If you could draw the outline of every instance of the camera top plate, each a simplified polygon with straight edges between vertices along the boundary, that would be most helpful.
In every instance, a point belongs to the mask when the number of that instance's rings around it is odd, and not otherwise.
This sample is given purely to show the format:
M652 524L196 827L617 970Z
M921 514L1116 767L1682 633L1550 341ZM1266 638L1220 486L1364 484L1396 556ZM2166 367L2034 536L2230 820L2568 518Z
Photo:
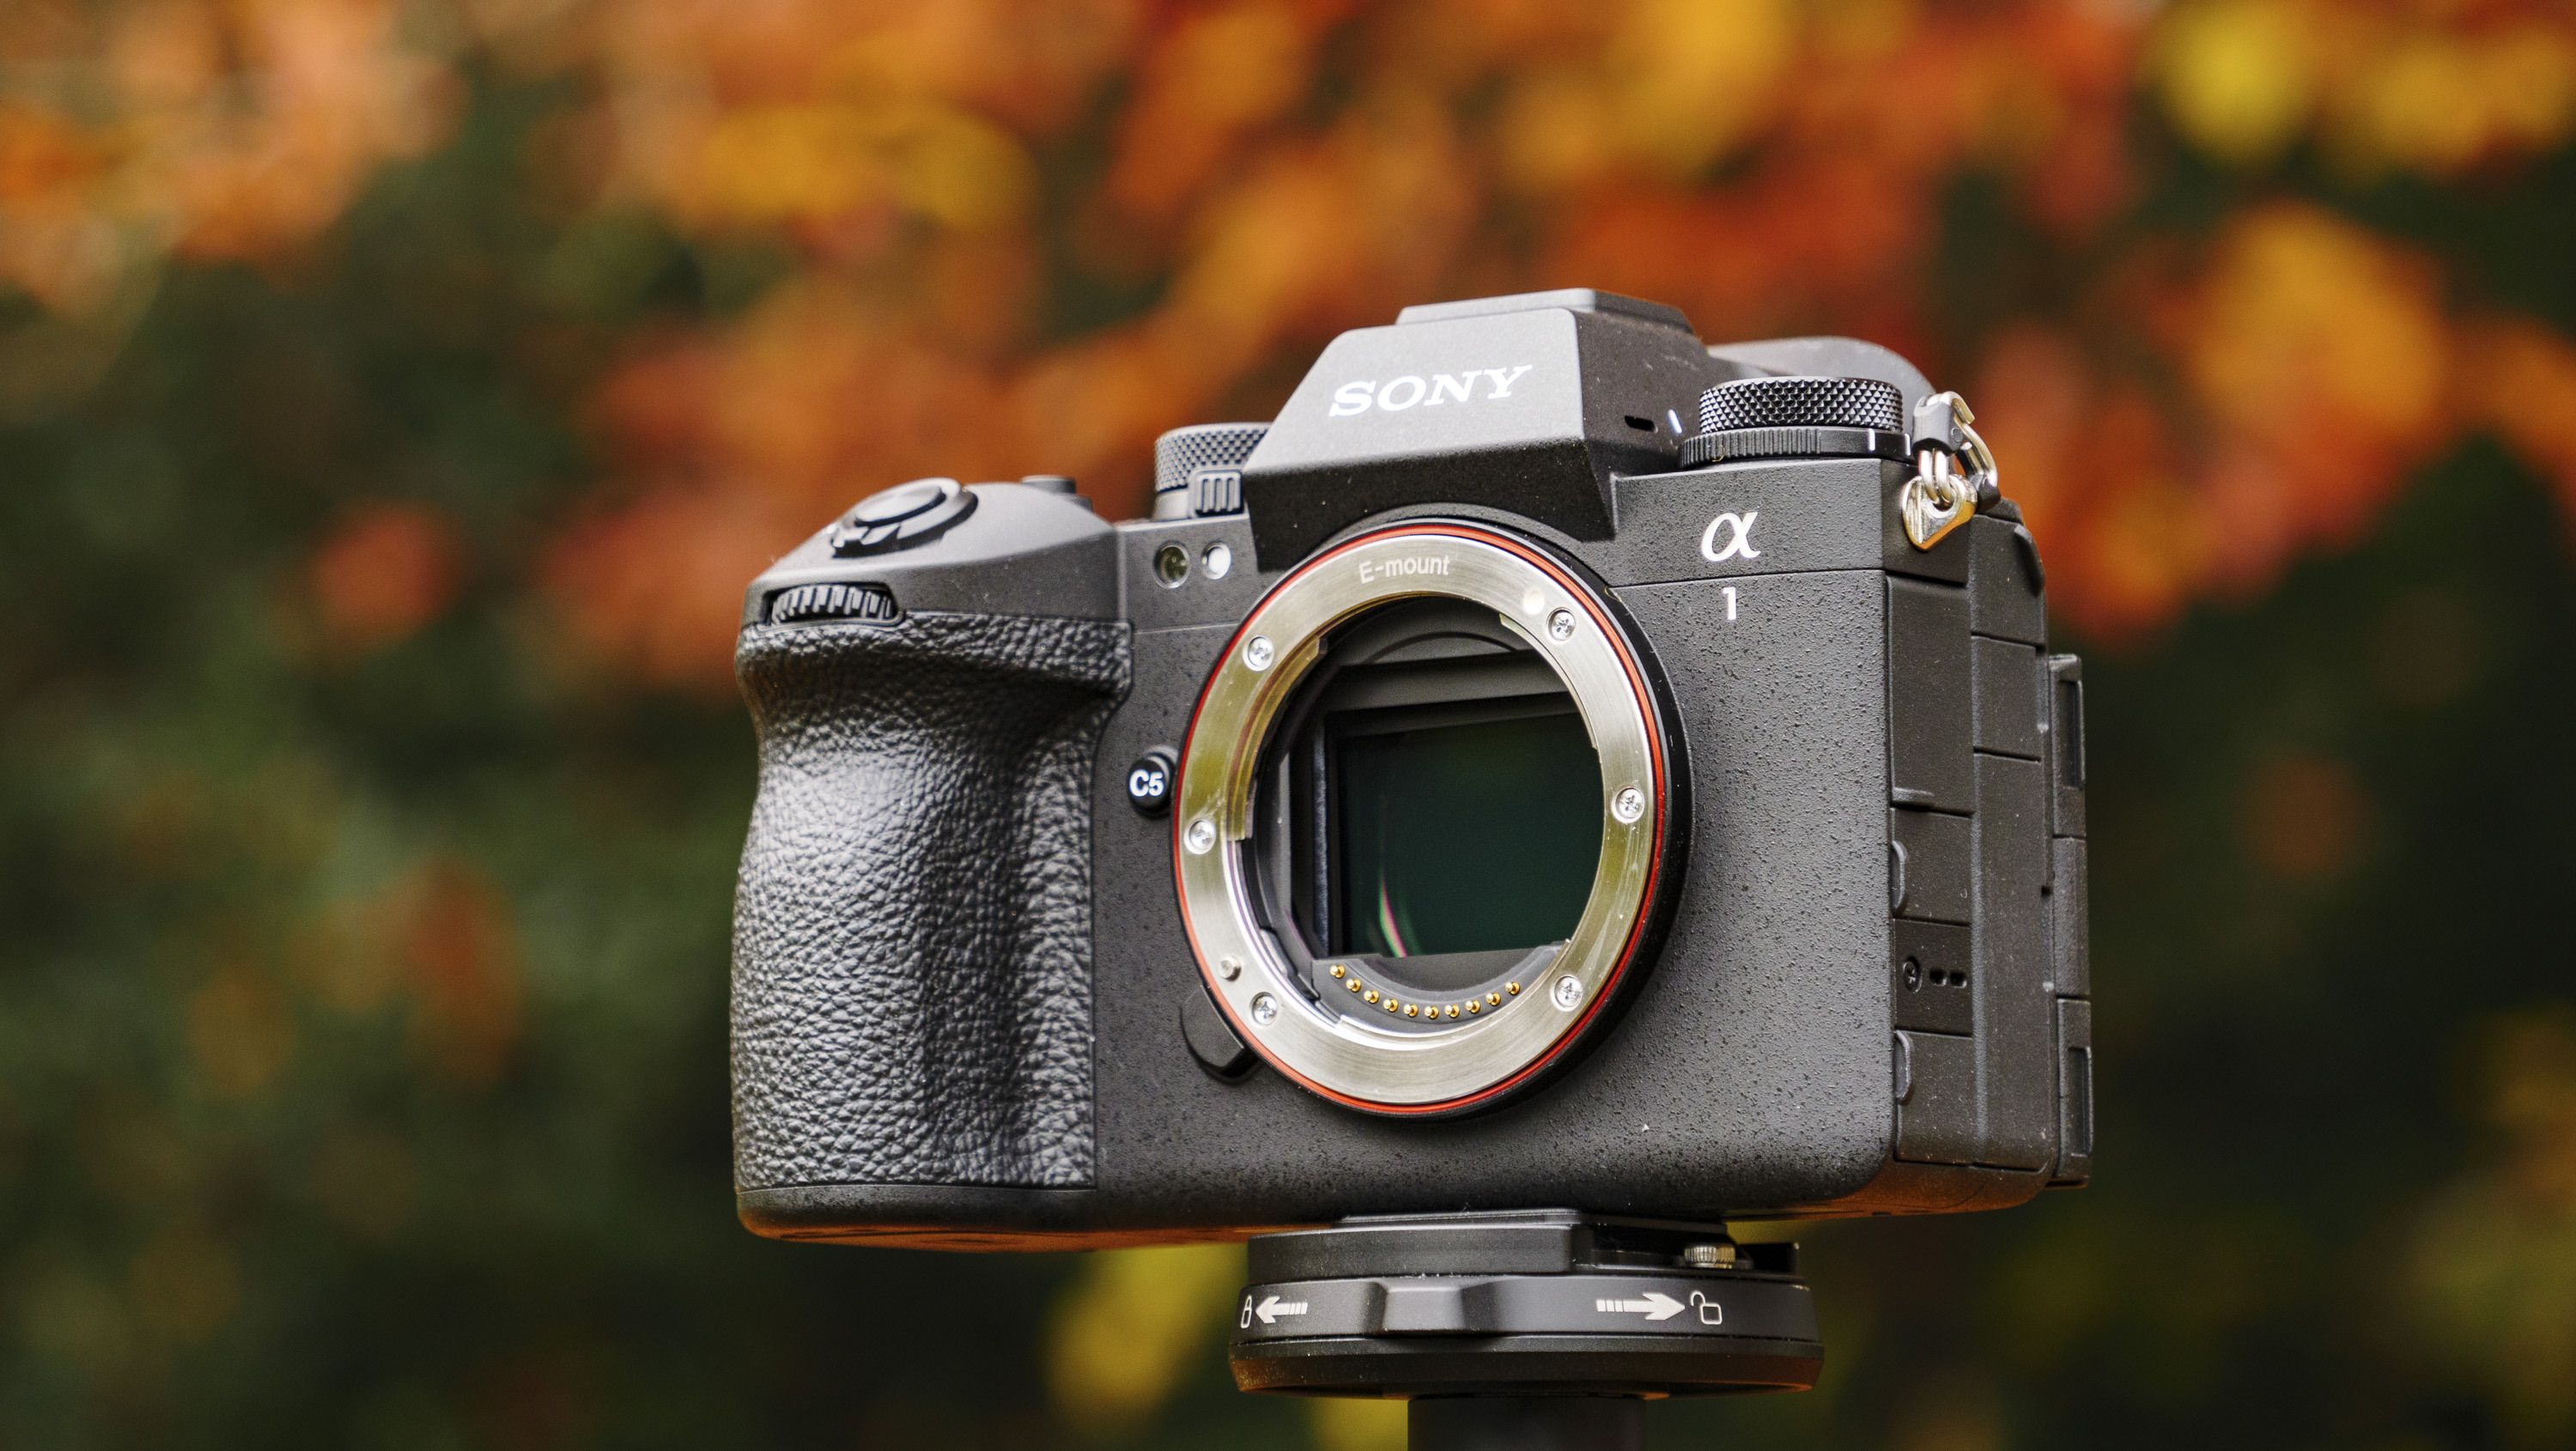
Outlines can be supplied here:
M1577 540L1605 540L1615 533L1610 496L1612 474L1657 472L1674 467L1703 389L1756 371L1708 353L1676 310L1583 288L1405 309L1396 325L1346 331L1329 344L1242 466L1243 495L1263 569L1301 559L1354 522L1407 505L1433 503L1492 508L1531 519Z

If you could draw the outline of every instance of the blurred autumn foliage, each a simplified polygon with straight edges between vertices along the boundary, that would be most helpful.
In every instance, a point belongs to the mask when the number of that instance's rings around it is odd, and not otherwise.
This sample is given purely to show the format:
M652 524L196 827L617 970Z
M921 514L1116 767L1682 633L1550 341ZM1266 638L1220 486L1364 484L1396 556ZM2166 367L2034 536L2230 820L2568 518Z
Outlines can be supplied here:
M2555 6L2218 1L2175 8L1686 0L1589 7L1440 0L1160 8L1140 3L389 5L358 0L19 8L8 26L15 95L0 121L0 268L51 314L97 315L172 259L290 265L332 222L373 165L421 152L453 129L467 67L560 78L582 92L527 139L529 200L571 220L563 284L613 287L619 229L650 225L694 242L775 249L758 296L732 316L630 337L587 400L611 477L544 571L589 641L657 678L724 681L730 616L708 602L866 482L937 472L1010 477L1039 463L1092 479L1105 502L1133 507L1150 437L1180 422L1268 404L1322 339L1420 298L1576 279L1676 302L1718 339L1831 329L1886 340L1974 388L2052 558L2067 562L2067 617L2111 637L2155 627L2196 594L2261 589L2300 548L2355 539L2406 472L2466 430L2493 428L2545 467L2576 440L2576 348L2465 287L2426 251L2294 196L2248 195L2213 227L2158 225L2150 173L2167 147L2240 171L2299 150L2338 180L2482 183L2561 143L2576 120L2576 40ZM1992 312L1991 285L1926 286L1945 199L2028 229L2050 275L2042 297ZM2171 131L2140 145L2142 100Z
M1303 1413L1225 1392L1210 1350L1228 1271L1202 1253L1116 1268L786 1251L725 1223L721 970L750 753L726 693L739 587L846 502L907 476L1074 473L1113 518L1140 510L1151 438L1176 423L1272 412L1325 339L1420 300L1580 284L1678 303L1711 340L1839 331L1894 345L1973 400L2047 555L2061 631L2094 651L2104 1182L2006 1217L1822 1231L1833 1379L1811 1398L1689 1419L1802 1445L2331 1439L2379 1446L2567 1445L2576 1434L2576 1213L2567 948L2544 914L2571 880L2567 523L2576 498L2576 11L2521 0L1435 1L1173 4L1131 0L17 0L0 11L0 587L20 623L0 645L0 929L1 1443L539 1447L818 1439L842 1445L1305 1443ZM1316 1420L1324 1444L1361 1448L1385 1429L1362 1412ZM853 1325L847 1306L902 1301L911 1319Z

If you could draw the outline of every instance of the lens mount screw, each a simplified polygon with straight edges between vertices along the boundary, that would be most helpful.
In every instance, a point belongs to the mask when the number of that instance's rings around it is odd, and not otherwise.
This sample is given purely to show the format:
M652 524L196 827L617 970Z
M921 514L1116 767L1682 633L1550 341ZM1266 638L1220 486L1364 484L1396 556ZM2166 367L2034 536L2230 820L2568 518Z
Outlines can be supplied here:
M1275 1022L1279 1014L1278 1000L1271 994L1265 992L1255 995L1250 1004L1250 1015L1256 1025L1265 1027Z
M1623 787L1613 798L1611 808L1613 816L1623 824L1633 824L1641 818L1645 809L1645 796L1636 786Z
M1548 630L1552 638L1561 642L1570 639L1575 630L1576 624L1574 615L1568 610L1560 609L1551 614L1548 621Z
M1242 654L1243 662L1248 669L1257 673L1266 670L1275 660L1275 648L1266 636L1255 636L1246 645Z
M1184 837L1184 845L1192 854L1203 855L1209 852L1216 843L1217 830L1212 820L1200 817L1188 827Z
M1571 1010L1582 1000L1584 988L1580 980L1568 973L1558 979L1552 988L1552 1000L1560 1009Z

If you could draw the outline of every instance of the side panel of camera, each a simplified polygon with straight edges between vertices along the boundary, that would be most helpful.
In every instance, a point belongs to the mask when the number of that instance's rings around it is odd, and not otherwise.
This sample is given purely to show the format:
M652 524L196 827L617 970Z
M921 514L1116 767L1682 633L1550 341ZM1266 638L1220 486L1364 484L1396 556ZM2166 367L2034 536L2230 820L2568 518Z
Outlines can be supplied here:
M2043 758L2050 796L2050 907L2048 931L2051 984L2057 997L2057 1041L2059 1152L2051 1186L2075 1186L2089 1180L2094 1138L2093 1051L2091 1037L2091 979L2089 965L2089 903L2084 704L2081 661L2073 655L2046 657L2048 700Z
M1728 580L1739 612L1768 578L1803 570L1853 571L1882 593L1885 637L1884 836L1887 875L1885 981L1895 1140L1880 1181L1834 1208L1843 1212L1991 1207L2086 1172L2070 1151L2089 1120L2089 1019L2081 977L2083 867L2080 774L2056 749L2080 687L2045 655L2045 611L2035 550L2011 517L1981 517L1928 552L1907 542L1894 506L1905 465L1825 459L1736 465L1620 481L1621 537L1600 551L1614 570Z
M2082 908L2081 847L2056 835L2061 795L2051 747L2057 689L2047 654L2043 573L2028 534L2013 517L1982 516L1928 555L1891 557L1889 582L1892 935L1890 978L1895 1020L1900 1160L2076 1177L2062 1163L2071 1095L2089 1100L2089 1043L2081 1045L2082 1082L2064 1068L2063 1041L2090 1023L2065 1005L2084 990L2067 982L2056 943L2079 939L2062 920Z

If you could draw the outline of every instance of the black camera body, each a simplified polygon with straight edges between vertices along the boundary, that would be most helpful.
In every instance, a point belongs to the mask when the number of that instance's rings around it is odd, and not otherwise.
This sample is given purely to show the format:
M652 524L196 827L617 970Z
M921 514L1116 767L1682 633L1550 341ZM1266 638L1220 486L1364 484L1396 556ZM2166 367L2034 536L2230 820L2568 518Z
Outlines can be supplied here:
M2080 666L2048 652L2041 561L2012 506L1948 472L1983 448L1913 367L1881 347L1834 338L1704 347L1675 310L1584 290L1429 306L1333 342L1274 422L1166 436L1154 519L1104 524L1063 478L887 489L785 556L748 590L737 668L760 734L761 783L740 878L732 985L737 1195L743 1222L768 1236L970 1248L1102 1245L1223 1237L1360 1216L1556 1208L1674 1222L1999 1208L2089 1176L2092 1127Z

